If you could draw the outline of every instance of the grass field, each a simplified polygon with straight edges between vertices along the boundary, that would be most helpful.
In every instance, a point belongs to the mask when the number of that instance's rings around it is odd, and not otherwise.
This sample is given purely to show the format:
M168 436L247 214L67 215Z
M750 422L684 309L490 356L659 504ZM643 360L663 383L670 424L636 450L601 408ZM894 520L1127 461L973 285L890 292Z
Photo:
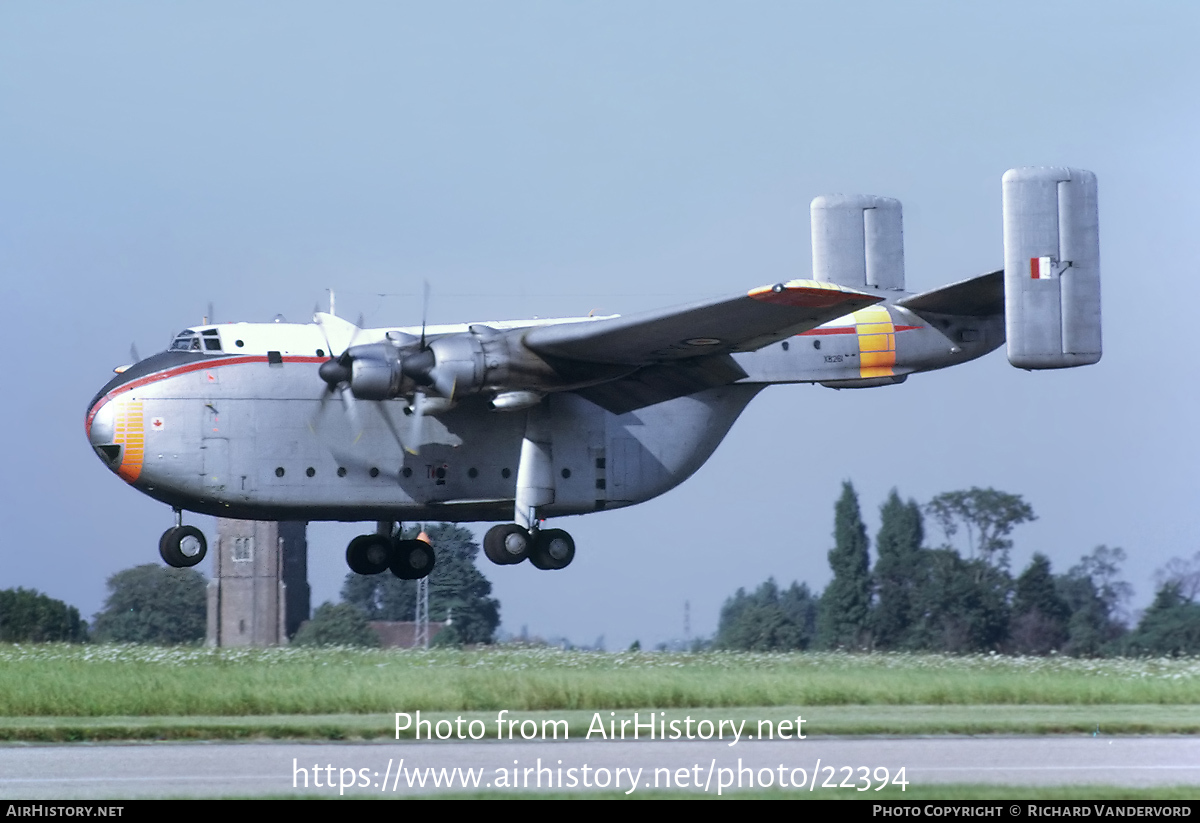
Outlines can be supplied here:
M573 732L585 730L594 710L719 709L721 717L743 716L752 721L806 714L813 734L1044 733L1195 733L1200 731L1200 659L1087 659L887 654L601 653L503 647L474 650L224 649L121 646L0 645L0 739L47 740L134 738L375 737L393 733L392 713L420 709L424 716L493 718L499 709L567 720Z

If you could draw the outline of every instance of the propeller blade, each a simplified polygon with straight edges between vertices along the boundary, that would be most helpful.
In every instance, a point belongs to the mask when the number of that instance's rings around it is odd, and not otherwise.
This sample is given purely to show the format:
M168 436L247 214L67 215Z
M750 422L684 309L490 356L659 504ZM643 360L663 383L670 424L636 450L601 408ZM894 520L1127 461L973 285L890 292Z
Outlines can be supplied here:
M332 386L326 386L323 390L319 399L318 406L308 423L309 431L316 435L317 426L324 414L326 403L333 391Z
M427 314L430 292L430 287L427 279L422 282L423 285L422 331L421 330L420 348L425 350L426 342L426 336Z
M314 322L320 330L327 347L327 351L331 357L338 357L354 344L355 340L363 329L341 318L322 312L316 312L313 317Z
M452 374L439 373L435 371L433 375L434 387L440 395L453 402L456 386L456 375Z
M130 351L130 360L131 364L135 364L141 361L136 345L137 344L131 342Z
M421 446L424 442L424 422L425 394L417 391L414 396L413 413L409 422L410 439L414 441L415 447L405 447L410 454L417 455Z
M387 411L383 403L376 402L372 404L376 407L385 425L391 434L393 438L403 451L414 454L417 453L412 450L399 429L396 427L395 423Z
M357 410L356 402L352 391L348 383L339 384L340 395L346 411L347 415L356 434L356 441L362 435L363 431Z

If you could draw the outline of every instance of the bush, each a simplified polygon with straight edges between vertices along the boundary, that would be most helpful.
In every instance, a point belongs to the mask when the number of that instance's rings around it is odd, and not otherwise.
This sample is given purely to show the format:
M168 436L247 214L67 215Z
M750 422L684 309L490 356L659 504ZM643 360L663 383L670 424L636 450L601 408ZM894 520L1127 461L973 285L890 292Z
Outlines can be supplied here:
M378 647L380 645L378 637L367 624L366 617L358 607L347 603L337 604L326 602L316 610L312 619L303 624L291 642L295 645L321 645Z
M77 609L36 591L19 588L0 591L0 642L82 642L86 640L87 624L81 620Z
M170 645L203 641L206 633L206 579L195 569L169 568L154 564L146 564L116 573L107 582L110 593L104 608L95 618L95 639L111 642L153 643Z

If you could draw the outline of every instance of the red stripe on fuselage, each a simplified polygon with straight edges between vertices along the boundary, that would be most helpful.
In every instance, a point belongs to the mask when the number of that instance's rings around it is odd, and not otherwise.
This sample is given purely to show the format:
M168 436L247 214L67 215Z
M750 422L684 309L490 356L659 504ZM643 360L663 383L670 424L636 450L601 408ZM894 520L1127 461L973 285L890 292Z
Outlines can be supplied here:
M119 394L147 385L187 373L224 366L245 364L270 361L266 355L247 355L218 358L195 362L172 368L133 380L114 389L101 398L89 411L85 426L88 438L94 417L99 408ZM282 358L284 363L323 363L331 358L326 357L304 356L286 356Z

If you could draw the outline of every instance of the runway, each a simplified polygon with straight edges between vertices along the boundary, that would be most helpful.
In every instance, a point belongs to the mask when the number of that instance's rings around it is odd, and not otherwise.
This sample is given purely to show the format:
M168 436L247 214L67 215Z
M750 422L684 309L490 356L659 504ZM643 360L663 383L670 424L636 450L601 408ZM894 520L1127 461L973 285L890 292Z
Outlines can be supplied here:
M868 797L883 782L906 781L909 788L939 783L978 783L1020 785L1071 785L1102 784L1139 787L1200 784L1200 739L1181 737L1024 737L823 738L783 741L702 742L622 741L501 742L245 743L170 743L14 745L0 746L0 797L7 799L105 799L355 795L389 797L492 789L503 792L616 790L633 795L666 788L716 796L763 785L818 796Z

